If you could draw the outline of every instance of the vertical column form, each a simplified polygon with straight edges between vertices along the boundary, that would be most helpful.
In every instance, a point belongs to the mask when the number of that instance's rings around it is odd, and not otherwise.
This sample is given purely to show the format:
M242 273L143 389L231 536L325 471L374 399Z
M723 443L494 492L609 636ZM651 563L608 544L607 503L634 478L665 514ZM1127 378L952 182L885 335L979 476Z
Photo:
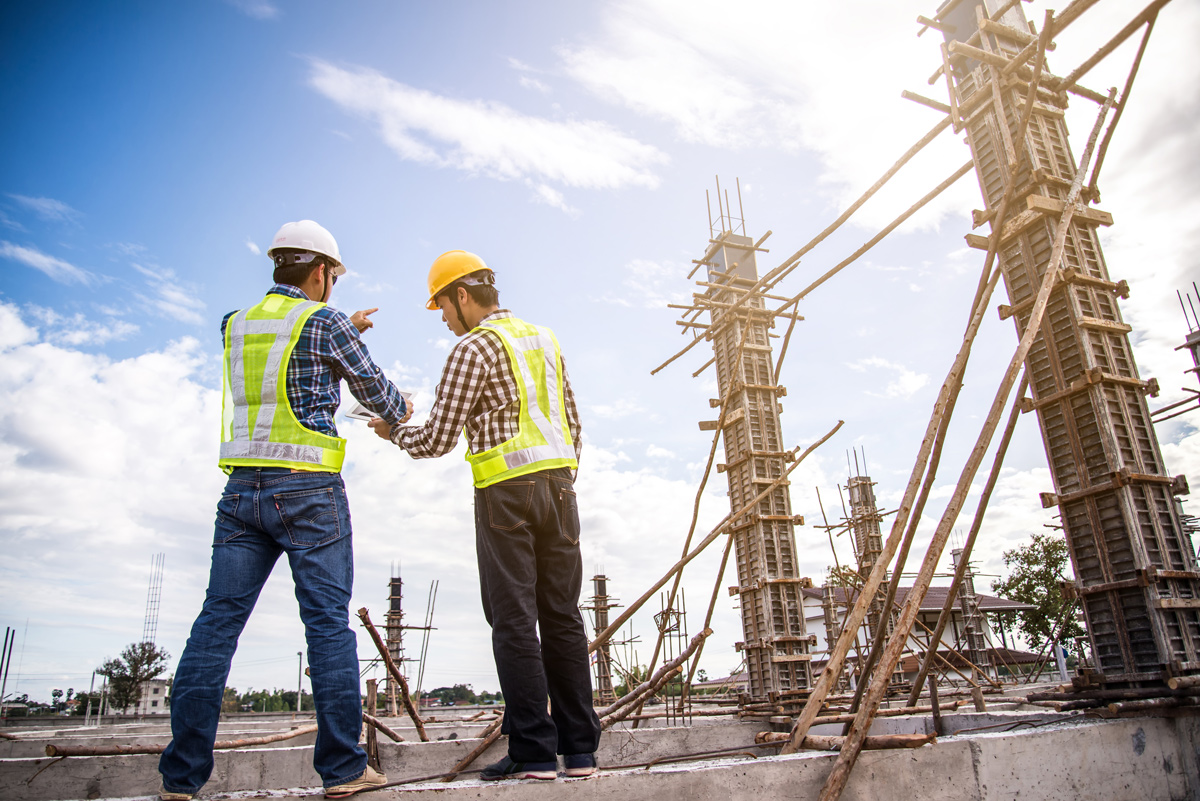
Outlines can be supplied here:
M874 483L869 476L853 476L847 480L847 494L849 498L850 514L847 524L853 536L861 580L865 582L882 553L882 536L880 524L883 518L878 509L873 490ZM884 578L868 611L866 622L866 641L872 642L880 626L886 627L886 635L891 635L899 611L894 608L885 610L887 593L888 573ZM904 684L902 668L898 665L892 676L892 684Z
M595 695L598 703L606 705L616 700L612 679L610 640L606 640L595 652L593 664L595 679ZM601 573L593 577L594 596L590 599L591 606L580 607L593 613L594 627L597 634L609 627L609 610L618 606L607 594L607 577Z
M822 586L822 608L824 615L824 619L826 643L826 652L831 651L840 635L841 631L837 610L838 606L835 586L829 582ZM836 693L845 691L848 686L844 667L845 662L832 689Z
M960 607L964 621L964 637L963 648L964 654L973 664L990 673L991 663L983 616L980 610L979 601L973 582L973 573L968 563L958 592ZM956 570L963 556L963 550L959 548L952 551L952 561Z
M389 582L389 606L385 621L386 644L390 655L397 668L404 672L403 622L402 597L402 578L393 576ZM388 707L388 714L392 716L399 714L397 702L401 697L402 691L389 674L386 680L386 696Z
M707 291L698 300L709 305L713 322L706 335L713 345L721 403L725 410L723 442L727 463L719 468L727 474L731 507L741 509L784 473L786 461L794 457L783 446L779 419L784 388L774 383L772 349L767 335L774 322L761 297L750 297L733 315L720 312L746 293L758 278L752 239L723 231L709 250ZM755 509L732 522L744 640L736 646L745 652L749 699L779 701L805 696L811 685L810 649L813 639L806 633L802 602L802 588L811 586L811 580L798 576L794 524L786 481L759 502Z
M873 483L868 476L855 476L848 479L847 486L850 508L850 516L847 523L854 538L855 551L858 558L859 575L864 582L869 575L882 552L882 537L880 525L882 517L879 513L873 491ZM872 640L881 624L886 625L890 633L893 615L888 614L885 619L883 607L886 599L887 574L867 614L868 641Z
M1037 412L1057 495L1047 500L1059 506L1096 665L1103 681L1122 683L1152 681L1200 669L1200 577L1190 536L1182 527L1145 398L1153 384L1140 379L1116 297L1127 295L1128 285L1111 281L1097 235L1098 225L1112 222L1102 211L1080 208L1071 222L1055 288L1038 335L1025 362L1033 396L1024 406ZM1015 141L1032 71L1027 65L1006 78L997 67L960 57L953 61L953 84L987 208L993 215L1007 189L1009 141L1020 164L1007 221L1002 221L999 260L1011 304L1000 311L1014 319L1018 335L1024 332L1035 293L1046 271L1063 204L1078 167L1068 144L1065 120L1066 93L1039 90L1028 128L1022 140ZM1024 35L1006 33L1009 28L1029 29L1018 6L1005 14L1005 26L989 25L975 45L1005 59L1025 46ZM941 17L956 29L947 39L966 40L979 32L980 0L964 0Z

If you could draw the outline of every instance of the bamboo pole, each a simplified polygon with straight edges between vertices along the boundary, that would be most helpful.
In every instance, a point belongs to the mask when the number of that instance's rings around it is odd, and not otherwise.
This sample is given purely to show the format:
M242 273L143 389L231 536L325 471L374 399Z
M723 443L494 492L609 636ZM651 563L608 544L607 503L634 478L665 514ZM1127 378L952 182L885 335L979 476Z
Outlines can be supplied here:
M373 641L384 662L389 675L394 679L401 689L402 701L417 730L421 742L428 742L429 738L426 732L421 718L413 702L407 682L396 666L386 646L376 628L370 620L368 608L364 607L358 610L357 614Z
M44 751L48 757L91 756L107 756L141 754L161 754L168 744L146 745L72 746L57 746L53 744L47 744ZM312 724L274 735L235 740L214 742L213 750L226 750L268 744L287 740L318 731L317 724Z
M835 801L839 798L855 762L874 713L887 690L887 679L897 663L951 529L996 428L1000 414L1039 329L1059 272L1071 224L1090 160L1106 116L1114 103L1117 90L1113 89L1099 114L1064 204L1064 210L1056 231L1052 251L1029 320L998 389L987 418L935 533L917 578L902 610L899 623L872 678L865 703L851 727L846 744L826 782L820 797L821 801Z
M811 453L835 434L845 422L839 420L836 425L820 439L801 453L793 463L789 465L780 477L776 479L751 501L735 512L727 516L689 553L669 569L666 574L635 601L589 644L589 653L593 652L613 635L650 597L664 586L669 579L702 552L736 520L755 508L758 503L786 481L788 477L804 460Z
M982 493L967 537L964 543L962 557L957 567L937 622L931 634L931 648L920 666L908 699L908 706L915 705L926 679L935 652L950 618L956 597L968 566L968 561L1001 470L1006 453L1020 415L1020 402L1028 386L1028 374L1023 371L1020 383L1013 402L1008 420L995 454L992 468Z
M404 738L377 718L367 713L363 713L363 720L373 728L368 730L369 735L373 733L373 730L378 730L395 742L404 742ZM372 765L378 770L380 769L378 765Z

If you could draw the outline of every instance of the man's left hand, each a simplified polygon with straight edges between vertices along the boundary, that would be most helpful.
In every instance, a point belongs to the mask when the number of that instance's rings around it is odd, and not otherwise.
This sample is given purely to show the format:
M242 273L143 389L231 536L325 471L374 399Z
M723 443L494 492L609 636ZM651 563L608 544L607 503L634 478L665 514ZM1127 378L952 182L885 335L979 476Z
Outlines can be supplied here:
M390 437L391 425L381 418L373 418L367 422L368 424L380 438L390 441Z

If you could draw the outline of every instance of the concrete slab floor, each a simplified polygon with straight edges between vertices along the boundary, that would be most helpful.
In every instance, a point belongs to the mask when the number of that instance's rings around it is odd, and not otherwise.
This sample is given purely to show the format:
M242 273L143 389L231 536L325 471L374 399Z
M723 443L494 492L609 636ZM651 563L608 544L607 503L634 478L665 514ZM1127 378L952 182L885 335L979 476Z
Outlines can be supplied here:
M1101 799L1200 799L1200 718L1141 718L1101 721L1051 713L998 712L944 715L944 732L960 731L922 749L863 752L842 797L848 801L887 799ZM724 798L760 801L764 798L816 798L837 755L813 751L782 758L765 752L757 758L740 756L643 768L609 769L590 779L485 783L472 778L450 784L426 783L379 791L361 797L375 801L426 796L457 798L536 799L569 792L573 799ZM48 768L31 781L29 776L52 760L0 759L0 788L10 801L56 801L60 799L145 798L157 788L156 756L70 758ZM323 796L311 767L311 747L219 753L215 774L200 796L204 799L309 799ZM660 757L750 745L761 724L737 723L727 725L607 731L598 756L602 765L632 764ZM383 768L392 781L441 773L475 745L469 740L380 745ZM881 720L878 732L927 731L930 719L917 716ZM478 761L478 768L504 754L502 740Z

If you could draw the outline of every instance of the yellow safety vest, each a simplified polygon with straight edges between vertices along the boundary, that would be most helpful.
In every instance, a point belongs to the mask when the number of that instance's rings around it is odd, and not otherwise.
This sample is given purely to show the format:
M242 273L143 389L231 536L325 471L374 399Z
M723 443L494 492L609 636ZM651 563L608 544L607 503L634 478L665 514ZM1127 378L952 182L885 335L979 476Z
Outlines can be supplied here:
M259 304L234 314L227 323L225 335L222 427L219 466L227 472L242 466L282 467L314 471L340 472L343 463L346 441L305 427L298 420L288 401L286 382L288 365L303 328L310 316L326 304L270 293Z
M519 390L519 428L515 437L479 454L467 453L466 459L470 463L475 486L480 488L522 475L560 467L577 468L577 462L566 414L560 349L552 330L511 317L482 322L475 330L487 329L498 335L504 347Z

